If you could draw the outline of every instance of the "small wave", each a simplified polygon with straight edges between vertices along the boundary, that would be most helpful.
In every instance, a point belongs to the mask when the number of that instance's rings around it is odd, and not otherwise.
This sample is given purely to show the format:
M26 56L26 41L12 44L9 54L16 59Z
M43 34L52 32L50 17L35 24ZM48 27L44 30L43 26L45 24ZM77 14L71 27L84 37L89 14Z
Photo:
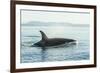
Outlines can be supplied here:
M27 47L31 47L32 44L23 44L20 46Z
M26 37L41 37L39 36L23 36Z
M30 42L21 42L27 44L31 44L35 42L32 41L28 41Z

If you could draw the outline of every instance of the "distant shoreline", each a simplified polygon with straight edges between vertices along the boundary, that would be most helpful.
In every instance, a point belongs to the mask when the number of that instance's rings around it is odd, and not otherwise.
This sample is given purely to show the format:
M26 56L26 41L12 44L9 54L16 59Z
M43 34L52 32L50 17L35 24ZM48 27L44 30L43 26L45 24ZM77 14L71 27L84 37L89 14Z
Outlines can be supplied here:
M80 26L85 27L89 27L89 24L77 24L69 23L65 22L67 23L63 22L40 22L36 21L33 21L26 23L20 25L27 26L71 26L82 27Z

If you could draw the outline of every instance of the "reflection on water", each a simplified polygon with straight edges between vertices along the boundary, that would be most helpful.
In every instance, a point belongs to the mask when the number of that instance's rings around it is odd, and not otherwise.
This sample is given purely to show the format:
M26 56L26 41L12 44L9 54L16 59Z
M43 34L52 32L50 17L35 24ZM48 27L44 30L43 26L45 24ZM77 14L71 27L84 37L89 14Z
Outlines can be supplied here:
M21 29L21 40L22 38L21 43L21 63L29 63L38 62L57 61L62 61L77 60L85 60L89 59L89 27L70 27L72 26L64 27L56 27L58 26L51 27L47 26L49 27L41 26L42 27L34 26L36 27L32 26L23 26ZM58 46L50 47L40 48L42 47L37 47L33 46L32 48L32 45L40 40L41 40L41 35L39 31L40 30L41 30L45 32L47 36L51 38L55 37L66 38L74 39L78 41L78 44L76 44L66 45L66 44Z

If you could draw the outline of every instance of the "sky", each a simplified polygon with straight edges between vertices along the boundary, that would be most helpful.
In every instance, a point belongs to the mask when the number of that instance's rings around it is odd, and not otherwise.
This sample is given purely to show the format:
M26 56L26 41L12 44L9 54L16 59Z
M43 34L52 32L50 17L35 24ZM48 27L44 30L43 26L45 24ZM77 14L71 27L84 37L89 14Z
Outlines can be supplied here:
M33 10L34 11L30 10L21 10L21 22L22 24L27 23L33 21L48 22L65 22L63 23L67 22L66 23L81 24L89 24L90 22L90 14L87 12L71 12L65 11L67 12L61 11L63 12L55 11L49 11L37 10L39 11Z

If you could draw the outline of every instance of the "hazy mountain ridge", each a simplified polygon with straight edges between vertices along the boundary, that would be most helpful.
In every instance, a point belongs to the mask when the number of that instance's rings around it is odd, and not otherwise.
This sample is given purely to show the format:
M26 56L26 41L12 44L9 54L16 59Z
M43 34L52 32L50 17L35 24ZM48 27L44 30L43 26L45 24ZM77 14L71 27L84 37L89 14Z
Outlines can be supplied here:
M45 22L35 21L32 21L28 22L21 25L28 26L85 26L86 27L90 25L88 24L76 24L65 22Z

